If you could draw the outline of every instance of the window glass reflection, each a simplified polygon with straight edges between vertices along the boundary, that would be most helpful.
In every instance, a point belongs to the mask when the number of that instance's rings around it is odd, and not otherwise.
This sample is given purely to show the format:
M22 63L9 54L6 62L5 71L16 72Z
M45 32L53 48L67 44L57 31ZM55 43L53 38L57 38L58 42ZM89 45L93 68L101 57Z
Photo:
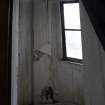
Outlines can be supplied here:
M69 3L71 4L66 4L62 5L64 6L64 19L65 25L65 29L80 29L81 28L80 25L80 16L79 7L79 3Z
M66 43L66 49L67 57L75 58L82 59L83 59L82 54L82 48L81 35L81 31L65 31Z

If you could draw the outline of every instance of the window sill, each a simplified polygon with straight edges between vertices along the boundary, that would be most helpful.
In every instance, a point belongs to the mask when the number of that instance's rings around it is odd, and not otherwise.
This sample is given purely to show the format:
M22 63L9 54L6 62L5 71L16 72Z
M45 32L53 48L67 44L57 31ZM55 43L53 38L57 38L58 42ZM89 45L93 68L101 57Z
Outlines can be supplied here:
M61 60L61 61L66 62L71 64L83 66L83 60L79 60L71 58L64 58L62 59Z

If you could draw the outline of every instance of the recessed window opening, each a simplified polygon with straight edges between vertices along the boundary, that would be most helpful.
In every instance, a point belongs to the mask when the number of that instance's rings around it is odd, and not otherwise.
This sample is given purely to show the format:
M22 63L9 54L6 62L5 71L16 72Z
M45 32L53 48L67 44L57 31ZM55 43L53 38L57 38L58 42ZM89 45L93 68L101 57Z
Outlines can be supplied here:
M80 18L79 2L62 2L61 5L61 15L62 25L63 43L63 55L65 59L72 59L72 61L76 61L79 62L83 60L82 47L81 29Z

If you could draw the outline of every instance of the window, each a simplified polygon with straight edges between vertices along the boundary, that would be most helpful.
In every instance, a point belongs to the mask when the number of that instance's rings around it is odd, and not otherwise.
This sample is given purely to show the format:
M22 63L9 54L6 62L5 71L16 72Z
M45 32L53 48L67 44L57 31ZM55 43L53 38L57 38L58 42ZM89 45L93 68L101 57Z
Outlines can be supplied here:
M73 1L75 2L61 2L61 13L62 27L62 31L63 47L63 56L66 61L67 59L72 61L75 62L80 62L78 63L82 62L83 57L82 52L82 44L81 31L80 16L79 6L79 2L75 1L77 2Z

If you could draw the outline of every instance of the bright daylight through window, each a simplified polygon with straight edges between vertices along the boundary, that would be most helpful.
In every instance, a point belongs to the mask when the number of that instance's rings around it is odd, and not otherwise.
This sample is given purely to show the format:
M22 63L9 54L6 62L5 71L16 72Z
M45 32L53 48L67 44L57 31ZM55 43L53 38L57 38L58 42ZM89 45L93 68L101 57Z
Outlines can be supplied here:
M78 2L75 2L71 3L62 3L62 14L63 28L62 28L64 36L63 34L63 44L66 44L62 47L66 47L63 49L65 50L64 53L66 58L71 58L81 60L83 59L82 50L82 43L81 32L80 17L79 4Z

